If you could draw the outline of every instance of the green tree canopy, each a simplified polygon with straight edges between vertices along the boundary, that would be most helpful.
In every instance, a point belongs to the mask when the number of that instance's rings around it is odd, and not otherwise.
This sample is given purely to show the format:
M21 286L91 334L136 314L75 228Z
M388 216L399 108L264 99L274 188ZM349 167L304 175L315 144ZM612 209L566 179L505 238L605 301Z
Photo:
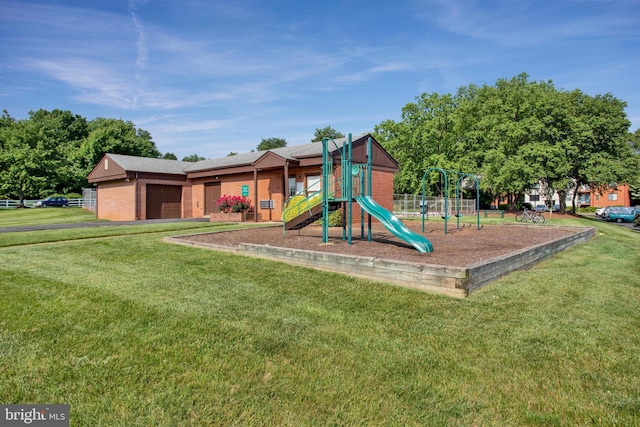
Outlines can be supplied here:
M162 154L162 159L171 160L178 160L177 156L174 153L168 152L163 155Z
M78 168L78 174L86 179L87 175L106 153L156 158L160 158L161 154L152 140L151 134L145 130L136 128L132 122L119 119L103 118L96 118L88 123L88 135L83 141L76 155L75 162Z
M147 131L135 127L133 123L114 119L99 118L89 122L84 118L69 111L40 109L36 111L30 111L28 119L14 120L6 110L0 120L0 187L5 194L22 199L26 197L42 197L52 193L80 192L87 184L87 175L106 152L159 158L160 154Z
M182 160L182 161L191 162L197 162L202 160L206 160L206 158L194 153L188 156L185 156Z
M263 151L272 149L277 148L286 147L287 143L285 139L273 137L271 138L263 138L256 148L257 151Z
M629 123L624 112L626 104L609 94L590 96L578 91L569 92L556 89L552 82L533 82L523 73L511 79L500 79L493 85L459 87L455 95L423 94L403 108L401 122L385 121L375 127L376 138L400 164L400 170L396 177L394 192L419 193L423 174L430 166L481 175L480 187L483 191L492 195L508 194L513 207L521 194L536 187L541 183L552 191L558 192L564 210L565 192L580 185L605 186L618 182L632 182L638 174L638 159L634 155L628 132ZM438 192L437 174L428 179L431 191Z
M315 129L314 136L311 142L320 142L324 138L337 139L346 137L345 135L329 126L321 129Z
M22 207L26 197L30 195L40 195L53 188L58 177L63 163L58 154L55 137L50 134L52 130L47 120L13 120L6 111L1 120L0 138L2 149L0 153L0 189L7 194L17 196Z
M633 133L629 133L628 138L630 146L633 152L633 158L636 164L635 170L640 170L640 129L638 129ZM637 174L635 179L629 182L631 197L631 203L635 205L640 205L640 174Z

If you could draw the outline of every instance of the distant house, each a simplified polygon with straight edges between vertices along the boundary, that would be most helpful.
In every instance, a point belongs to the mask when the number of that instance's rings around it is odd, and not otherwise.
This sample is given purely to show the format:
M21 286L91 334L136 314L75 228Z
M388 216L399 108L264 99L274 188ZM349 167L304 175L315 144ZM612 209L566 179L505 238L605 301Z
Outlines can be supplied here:
M192 218L205 217L217 211L216 202L223 195L246 196L251 200L256 212L255 221L281 220L283 203L291 196L303 193L311 186L320 182L322 174L322 144L317 142L194 162L186 162L112 154L106 154L88 176L88 181L97 187L97 218L117 221L168 218ZM393 176L399 167L397 163L372 137L372 197L387 210L393 210ZM370 134L364 134L352 139L353 163L367 163L366 144ZM338 154L335 146L341 147L344 138L331 145L331 155L337 158ZM353 215L359 215L359 211L355 205ZM334 168L339 167L340 161L334 161Z
M582 186L576 190L571 190L567 191L565 203L568 207L572 206L574 192L577 191L576 206L582 208L591 206L595 207L618 206L631 206L631 202L629 186L625 184L621 184L604 190L600 190L586 186ZM543 204L547 206L558 205L560 201L558 194L554 192L550 195L541 184L524 195L524 202L529 203L533 206Z
M584 187L579 190L579 197L589 202L589 206L601 207L614 206L623 206L627 207L631 206L631 195L629 186L625 184L621 184L604 190L599 190L594 188Z

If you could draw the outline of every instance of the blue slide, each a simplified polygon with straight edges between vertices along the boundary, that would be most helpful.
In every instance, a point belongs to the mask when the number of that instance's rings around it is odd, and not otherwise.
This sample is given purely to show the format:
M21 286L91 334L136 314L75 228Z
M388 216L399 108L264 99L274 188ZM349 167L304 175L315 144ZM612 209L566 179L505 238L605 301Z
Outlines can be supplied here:
M397 217L374 201L370 196L357 196L355 199L362 208L368 213L377 219L395 236L409 243L417 249L420 253L432 252L433 248L431 242L423 236L412 231Z

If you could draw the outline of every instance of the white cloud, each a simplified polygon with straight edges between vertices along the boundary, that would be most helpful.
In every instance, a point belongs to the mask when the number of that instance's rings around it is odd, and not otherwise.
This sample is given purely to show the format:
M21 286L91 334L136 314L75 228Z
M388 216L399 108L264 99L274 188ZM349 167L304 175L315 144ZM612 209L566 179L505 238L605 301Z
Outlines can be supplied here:
M621 35L636 35L639 21L637 12L631 2L582 2L574 4L564 1L548 2L495 0L490 3L454 0L425 0L417 3L415 14L422 19L434 23L444 31L466 37L472 40L490 42L500 45L526 47L556 42L567 39L613 37ZM589 6L589 11L584 10Z
M56 62L49 60L30 61L26 62L27 66L79 90L77 98L87 103L105 105L118 108L127 109L132 108L135 88L130 79L122 78L107 65L88 60L73 58L64 58Z

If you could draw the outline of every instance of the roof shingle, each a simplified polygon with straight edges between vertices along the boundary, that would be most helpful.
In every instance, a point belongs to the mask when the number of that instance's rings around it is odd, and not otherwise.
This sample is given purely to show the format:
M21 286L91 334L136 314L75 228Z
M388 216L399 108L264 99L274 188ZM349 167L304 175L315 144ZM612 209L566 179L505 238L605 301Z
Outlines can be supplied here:
M250 165L260 158L268 151L270 151L284 158L294 160L301 157L317 156L322 154L322 144L318 142L304 144L284 147L268 150L245 153L214 159L209 159L196 162L191 162L113 154L108 154L114 161L127 171L131 171L185 175L190 172L194 172L208 170L246 165ZM337 147L341 147L343 143L347 141L347 137L334 140L336 145L329 144L329 151L333 152ZM369 134L364 134L351 138L354 142Z

